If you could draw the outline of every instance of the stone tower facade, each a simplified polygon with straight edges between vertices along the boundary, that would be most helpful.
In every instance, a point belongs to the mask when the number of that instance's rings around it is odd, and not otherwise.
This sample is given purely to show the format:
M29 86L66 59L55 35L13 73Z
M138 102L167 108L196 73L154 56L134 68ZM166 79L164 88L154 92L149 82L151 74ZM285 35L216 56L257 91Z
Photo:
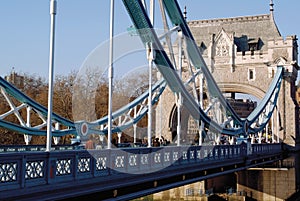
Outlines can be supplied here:
M205 20L189 21L188 24L205 61L217 83L219 87L223 92L230 93L243 93L252 95L261 100L267 91L275 73L277 66L284 66L284 80L281 86L277 107L278 111L275 115L276 123L279 128L277 134L280 140L293 147L300 142L299 129L299 107L296 98L296 86L297 72L299 69L297 57L298 53L297 37L294 35L283 38L278 29L273 16L273 9L270 9L270 14L229 18ZM157 115L156 131L167 138L172 139L172 132L176 132L172 126L172 120L177 113L175 108L175 98L171 91L167 91L162 98L162 109L164 113L164 117ZM188 131L187 124L188 114L182 113L182 127L181 132L184 133ZM164 126L168 125L168 129L163 129L157 125L163 122Z

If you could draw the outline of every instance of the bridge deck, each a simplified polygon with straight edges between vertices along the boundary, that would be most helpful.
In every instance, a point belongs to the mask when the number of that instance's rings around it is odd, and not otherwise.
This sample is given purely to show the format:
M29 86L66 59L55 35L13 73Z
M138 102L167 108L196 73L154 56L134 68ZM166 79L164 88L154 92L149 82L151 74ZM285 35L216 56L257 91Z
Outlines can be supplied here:
M100 200L114 198L114 200L134 198L182 185L221 175L272 162L281 159L281 144L266 144L247 146L247 144L235 145L176 147L140 148L101 150L76 150L68 151L40 152L2 153L0 156L0 178L1 182L0 191L0 198L4 200L7 199L21 200L34 199L42 200L53 199L81 198L85 196L101 198Z

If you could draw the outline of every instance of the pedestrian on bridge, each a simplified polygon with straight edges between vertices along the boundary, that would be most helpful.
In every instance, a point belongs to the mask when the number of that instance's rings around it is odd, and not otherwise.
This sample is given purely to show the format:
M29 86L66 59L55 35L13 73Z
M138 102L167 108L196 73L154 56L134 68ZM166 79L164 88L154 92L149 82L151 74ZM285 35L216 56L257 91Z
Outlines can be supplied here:
M91 135L90 134L89 140L86 142L85 147L87 149L94 149L95 147L94 142Z

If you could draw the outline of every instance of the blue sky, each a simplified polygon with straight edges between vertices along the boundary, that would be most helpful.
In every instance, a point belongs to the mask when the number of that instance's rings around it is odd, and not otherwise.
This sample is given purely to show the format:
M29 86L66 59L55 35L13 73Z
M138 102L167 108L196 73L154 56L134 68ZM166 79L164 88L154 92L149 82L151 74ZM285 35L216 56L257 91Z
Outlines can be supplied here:
M1 28L0 37L0 75L4 76L10 73L13 68L16 72L33 74L47 78L48 74L49 43L50 27L49 0L1 0L0 15L0 24ZM73 70L78 71L86 58L94 48L108 39L109 33L109 0L57 0L58 8L56 18L55 64L54 75L61 74L66 75ZM208 1L198 0L179 0L179 3L182 7L187 6L188 16L188 20L219 18L263 14L269 13L269 0L253 0L249 1L229 0L212 0ZM300 1L296 0L282 1L274 0L275 15L275 19L281 33L284 37L288 35L300 35L300 26L298 14L300 6ZM115 0L115 34L124 33L131 24L130 20L122 3L121 0Z

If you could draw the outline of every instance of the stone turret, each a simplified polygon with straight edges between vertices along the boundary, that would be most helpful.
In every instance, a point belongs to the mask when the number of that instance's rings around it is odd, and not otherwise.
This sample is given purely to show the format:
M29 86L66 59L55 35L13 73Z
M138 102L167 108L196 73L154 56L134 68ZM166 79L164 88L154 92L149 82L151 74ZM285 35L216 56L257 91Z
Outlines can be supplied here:
M294 147L299 142L299 111L296 99L296 89L295 82L297 78L298 64L298 45L296 36L289 36L283 38L276 24L274 17L274 5L272 0L270 2L270 13L261 15L214 19L189 21L188 24L205 61L222 91L230 93L244 93L253 95L260 99L262 99L267 91L275 73L278 65L285 67L284 80L282 84L277 108L279 112L275 112L274 119L278 117L278 121L274 121L277 128L280 128L276 131L280 138L280 140ZM175 98L170 93L168 98L164 96L165 103L163 107L165 111L169 115L164 121L170 127L168 132L174 132L171 127L173 116L177 114L174 109L174 102Z

